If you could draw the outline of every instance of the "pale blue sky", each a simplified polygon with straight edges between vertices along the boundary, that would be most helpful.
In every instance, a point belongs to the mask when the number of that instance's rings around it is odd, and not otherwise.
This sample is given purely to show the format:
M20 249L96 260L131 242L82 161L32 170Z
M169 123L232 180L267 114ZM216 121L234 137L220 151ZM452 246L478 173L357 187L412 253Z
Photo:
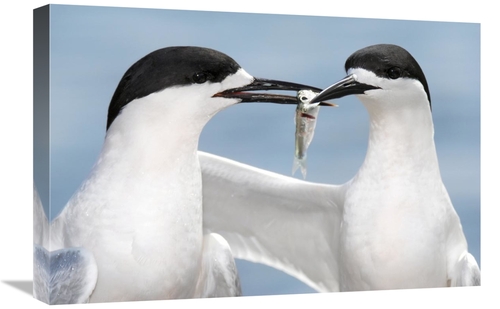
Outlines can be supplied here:
M345 76L344 61L354 51L368 45L380 43L398 44L410 51L420 64L426 75L432 99L436 143L443 179L462 222L472 254L480 260L479 230L480 190L479 180L480 112L480 24L404 21L324 17L308 17L264 14L214 13L208 12L68 6L52 6L51 15L51 185L52 217L61 209L89 172L97 157L104 138L107 108L118 81L129 66L144 55L158 48L177 45L193 45L213 48L230 55L253 76L285 80L325 87ZM199 149L287 175L291 175L294 141L294 107L265 104L243 104L228 108L214 117L203 130ZM363 106L354 97L338 100L339 107L335 109L321 108L314 139L308 151L308 180L329 183L343 183L352 177L364 159L368 129L368 118ZM303 285L267 268L257 268L247 263L238 263L244 294L254 295L309 292ZM40 191L46 206L48 196Z

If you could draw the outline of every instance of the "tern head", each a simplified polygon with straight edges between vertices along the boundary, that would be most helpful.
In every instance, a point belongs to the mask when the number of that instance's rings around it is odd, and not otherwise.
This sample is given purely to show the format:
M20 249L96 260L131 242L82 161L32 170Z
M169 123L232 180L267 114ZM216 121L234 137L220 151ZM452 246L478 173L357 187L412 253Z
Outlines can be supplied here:
M430 94L426 79L422 70L417 62L408 51L396 45L386 44L380 44L366 47L355 52L346 60L345 69L348 75L341 80L322 91L311 102L316 102L339 98L349 95L356 95L365 105L369 109L374 107L378 110L386 108L392 109L418 105L430 109Z
M169 47L157 50L145 56L130 67L126 72L119 83L110 103L108 111L107 130L114 121L128 106L137 104L139 100L149 104L152 100L157 105L156 109L161 113L158 107L169 104L177 108L197 115L206 119L226 107L240 102L263 102L287 104L297 104L297 96L291 96L272 94L247 92L258 90L288 90L297 91L303 89L307 89L319 92L319 88L288 82L251 77L233 58L215 50L199 47Z

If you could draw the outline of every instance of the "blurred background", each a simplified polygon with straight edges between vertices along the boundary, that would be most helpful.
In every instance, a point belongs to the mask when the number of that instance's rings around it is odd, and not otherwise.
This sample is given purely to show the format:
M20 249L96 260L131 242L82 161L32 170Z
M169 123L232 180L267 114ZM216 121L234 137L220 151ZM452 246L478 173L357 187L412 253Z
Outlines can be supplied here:
M189 45L213 48L231 56L249 73L255 76L302 83L324 88L345 76L344 62L351 53L366 46L381 43L390 43L402 46L416 58L426 75L431 94L436 144L443 180L461 220L471 252L480 264L480 24L469 23L433 22L260 14L52 5L51 10L51 76L50 171L51 186L49 192L40 171L35 168L35 181L49 217L55 217L89 173L98 156L104 139L108 104L120 79L129 66L147 53L166 46ZM202 133L199 149L258 167L291 176L294 148L294 107L269 104L240 104L222 111L209 122ZM336 101L338 108L321 108L313 141L308 151L307 181L340 184L352 178L364 159L368 134L368 116L362 104L353 96ZM270 295L315 292L309 287L285 274L271 268L243 261L237 261L244 295ZM303 178L298 171L294 177ZM49 194L52 207L49 212Z

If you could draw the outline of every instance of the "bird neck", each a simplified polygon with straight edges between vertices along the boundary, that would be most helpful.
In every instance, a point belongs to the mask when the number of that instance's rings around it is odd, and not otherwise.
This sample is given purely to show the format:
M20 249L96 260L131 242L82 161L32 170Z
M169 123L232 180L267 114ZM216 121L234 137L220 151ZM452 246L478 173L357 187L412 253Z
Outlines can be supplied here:
M200 112L199 102L178 102L168 99L170 95L174 96L168 92L160 92L132 102L125 106L118 117L114 120L107 133L101 157L103 159L110 159L114 162L122 161L129 165L128 169L140 170L159 171L163 172L172 171L171 165L188 164L196 156L198 145L199 137L203 128L211 117Z
M376 106L368 102L364 102L370 117L370 128L367 154L360 172L372 173L379 179L386 177L411 176L418 175L425 172L435 173L439 174L438 164L434 141L434 131L431 112L429 106L424 104L416 105L409 108L401 104L393 106Z

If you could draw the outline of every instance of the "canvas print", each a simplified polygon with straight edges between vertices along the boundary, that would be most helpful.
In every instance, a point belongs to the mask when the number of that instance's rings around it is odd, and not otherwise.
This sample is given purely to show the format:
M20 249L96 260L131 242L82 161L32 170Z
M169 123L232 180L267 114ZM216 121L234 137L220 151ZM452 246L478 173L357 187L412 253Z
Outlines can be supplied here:
M480 24L415 21L84 6L49 5L34 10L34 181L33 296L49 304L177 299L472 286L480 285L479 113L480 107Z

